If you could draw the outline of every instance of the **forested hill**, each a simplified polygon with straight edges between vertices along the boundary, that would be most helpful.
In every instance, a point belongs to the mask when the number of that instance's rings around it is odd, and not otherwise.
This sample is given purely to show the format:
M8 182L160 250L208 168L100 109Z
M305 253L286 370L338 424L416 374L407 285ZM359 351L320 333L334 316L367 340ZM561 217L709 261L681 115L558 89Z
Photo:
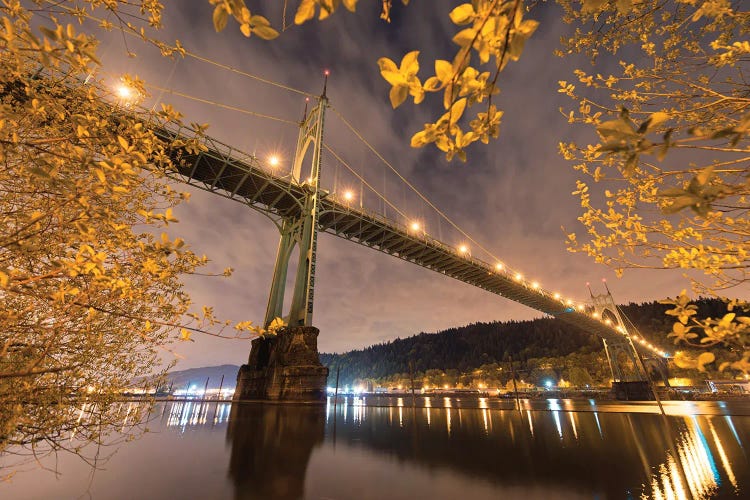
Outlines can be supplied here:
M552 318L542 318L537 320L482 323L476 323L431 334L425 333L341 354L320 354L321 362L330 368L329 381L333 383L337 368L340 367L340 385L351 384L358 379L383 379L396 374L410 373L409 362L413 362L414 373L423 373L429 370L456 370L463 373L487 364L508 362L511 355L521 369L531 360L539 358L554 358L574 354L588 354L603 350L601 338ZM628 319L633 322L643 336L670 352L673 348L672 340L666 338L674 319L664 313L671 307L657 302L638 303L620 306ZM721 301L702 299L697 302L700 317L723 314Z

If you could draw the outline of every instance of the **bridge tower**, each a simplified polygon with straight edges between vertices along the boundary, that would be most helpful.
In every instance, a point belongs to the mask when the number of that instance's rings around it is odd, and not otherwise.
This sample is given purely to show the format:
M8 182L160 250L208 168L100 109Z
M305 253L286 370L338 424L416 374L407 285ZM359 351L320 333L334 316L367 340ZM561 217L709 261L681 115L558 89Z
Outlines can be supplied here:
M604 282L606 293L596 295L589 289L593 311L605 321L609 320L614 327L624 335L620 340L602 339L612 376L613 383L612 388L617 399L626 400L653 400L649 376L643 359L636 349L623 317L605 281Z
M281 234L264 324L266 328L277 318L282 318L287 274L290 257L295 245L299 245L299 257L291 306L287 322L289 326L312 326L315 274L317 246L317 224L320 195L319 183L322 155L324 119L328 101L325 90L318 100L318 104L307 114L307 109L301 123L292 170L292 179L307 190L304 203L298 216L284 219L279 227ZM308 148L313 145L312 160L309 177L301 177L302 167Z
M318 329L312 325L317 245L318 214L321 194L320 183L325 112L328 105L326 91L328 71L322 92L315 107L308 114L307 105L300 127L292 170L292 180L304 189L305 196L296 215L283 218L278 226L281 233L264 323L267 330L276 318L285 318L287 326L277 330L276 335L254 339L248 363L240 368L234 400L260 399L283 400L324 400L328 369L320 364L317 348ZM299 253L291 305L288 316L284 316L283 309L290 258L295 245L299 248ZM309 175L305 177L302 173L304 161L311 146L312 154Z

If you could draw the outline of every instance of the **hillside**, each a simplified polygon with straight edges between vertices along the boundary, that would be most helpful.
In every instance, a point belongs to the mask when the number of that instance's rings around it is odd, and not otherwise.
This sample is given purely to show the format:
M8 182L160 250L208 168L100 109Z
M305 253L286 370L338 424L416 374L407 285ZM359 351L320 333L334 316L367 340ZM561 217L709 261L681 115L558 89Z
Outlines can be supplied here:
M321 354L321 362L330 368L329 384L335 384L336 370L340 368L340 385L350 385L358 381L372 379L382 383L405 377L413 370L416 379L426 380L430 377L458 384L460 376L483 368L483 372L502 369L503 363L507 368L511 355L520 374L535 378L534 373L556 373L550 376L570 377L570 367L577 366L585 370L595 380L609 377L601 339L550 317L526 321L476 323L431 334L425 333L341 354ZM666 336L671 329L672 318L664 314L670 307L654 301L639 304L631 303L620 307L644 337L668 351L673 351L674 345ZM700 316L715 315L721 312L721 302L702 298L697 302ZM444 375L438 376L430 371L440 371Z

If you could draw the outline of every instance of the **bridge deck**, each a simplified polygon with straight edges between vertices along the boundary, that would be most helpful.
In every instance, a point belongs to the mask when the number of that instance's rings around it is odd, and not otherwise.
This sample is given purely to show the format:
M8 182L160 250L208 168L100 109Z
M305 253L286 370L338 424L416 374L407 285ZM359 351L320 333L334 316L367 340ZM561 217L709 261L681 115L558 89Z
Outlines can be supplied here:
M604 338L621 340L623 336L612 327L584 312L575 310L546 290L533 288L528 282L517 280L507 272L495 270L494 266L479 259L460 253L455 249L420 232L411 231L401 224L357 207L323 193L319 216L319 230L359 243L520 303ZM206 137L203 142L209 150L195 155L182 148L173 154L178 170L174 175L181 180L197 187L243 203L256 210L281 217L290 217L299 214L308 185L299 184L288 176L278 176L262 168L257 159L211 138ZM183 128L178 130L159 129L156 134L164 138L192 136L191 130Z

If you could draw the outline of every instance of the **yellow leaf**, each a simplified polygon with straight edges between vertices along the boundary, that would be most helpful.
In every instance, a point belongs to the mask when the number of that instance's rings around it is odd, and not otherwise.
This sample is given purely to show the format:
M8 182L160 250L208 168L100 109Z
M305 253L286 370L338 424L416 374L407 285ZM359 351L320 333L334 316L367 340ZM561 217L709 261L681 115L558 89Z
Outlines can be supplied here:
M286 326L286 324L282 318L276 317L270 324L267 329L269 333L275 334L280 329Z
M416 74L419 70L418 56L421 51L411 51L405 55L402 59L399 70L403 74Z
M649 131L668 120L670 117L668 113L662 112L655 112L650 115L648 127L648 131Z
M269 26L257 26L252 30L256 35L262 39L267 40L271 40L276 38L279 36L279 32Z
M240 30L244 36L249 37L250 37L251 33L251 29L249 24L245 23L240 25Z
M719 321L719 325L718 326L722 328L728 328L734 319L736 315L735 313L728 313Z
M453 69L452 65L449 61L443 60L435 60L435 73L437 78L442 82L446 82L452 79L453 75Z
M215 9L213 13L213 22L216 32L220 32L226 27L228 17L228 13L225 9L223 4L219 4Z
M302 0L296 12L294 22L298 25L302 24L307 21L314 17L315 9L315 0Z
M430 77L425 81L424 85L424 89L429 91L433 91L438 89L442 84L439 78L435 77Z
M407 83L406 80L402 74L398 72L386 71L381 71L381 75L387 82L393 86L406 86Z
M395 63L395 62L390 59L386 57L381 57L377 62L378 65L381 72L386 71L398 73L398 68Z
M476 35L476 31L472 28L466 28L455 35L452 40L453 42L462 47L465 47L472 43Z
M462 116L466 107L467 102L467 98L462 98L457 101L451 106L450 113L450 121L451 125L455 124Z
M704 352L699 355L697 359L697 368L701 371L705 371L704 365L711 363L715 361L715 355L710 352Z
M8 286L9 282L9 276L5 273L1 271L0 272L0 287L4 288Z
M127 140L121 136L118 135L117 138L118 142L123 149L128 150L130 146Z
M465 3L455 8L450 12L449 16L451 20L454 24L459 25L466 24L471 21L474 16L474 11L473 6L469 3Z
M194 340L189 337L191 336L191 332L184 328L180 328L180 340L183 341L192 341Z
M395 109L405 101L408 95L409 90L408 87L402 86L393 86L390 91L389 96L392 107Z

